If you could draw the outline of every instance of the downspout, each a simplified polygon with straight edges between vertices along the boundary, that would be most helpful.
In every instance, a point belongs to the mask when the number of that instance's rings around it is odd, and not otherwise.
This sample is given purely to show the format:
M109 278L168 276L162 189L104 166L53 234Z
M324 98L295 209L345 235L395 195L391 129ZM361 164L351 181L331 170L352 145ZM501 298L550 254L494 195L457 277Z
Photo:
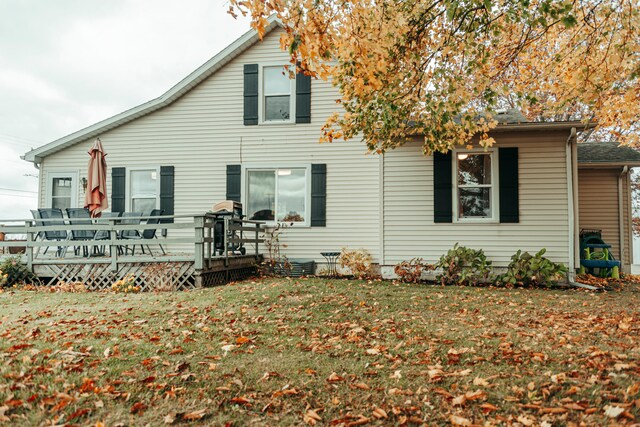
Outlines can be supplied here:
M569 286L577 287L595 291L602 290L594 286L576 282L575 279L576 266L579 265L579 209L578 186L578 168L577 145L577 131L575 127L571 127L570 135L567 140L566 151L567 188L569 219L568 225L569 229L568 238L569 260L567 280Z
M624 266L624 259L626 254L624 242L624 213L623 182L623 178L628 172L628 166L624 166L618 178L618 193L619 233L620 257L621 265Z
M577 222L577 209L578 205L577 190L577 159L574 153L577 152L576 141L577 132L575 127L573 127L567 140L566 151L567 186L568 204L568 248L569 252L568 263L568 278L569 282L574 282L575 277L576 263Z

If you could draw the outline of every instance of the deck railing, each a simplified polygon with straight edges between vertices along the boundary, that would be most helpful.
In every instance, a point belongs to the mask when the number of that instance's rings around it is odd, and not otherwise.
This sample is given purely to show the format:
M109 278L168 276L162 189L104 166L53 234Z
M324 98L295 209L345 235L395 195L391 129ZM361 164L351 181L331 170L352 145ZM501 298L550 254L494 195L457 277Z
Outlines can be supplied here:
M250 251L258 255L264 223L230 217L223 217L221 226L216 227L216 216L211 214L199 215L174 215L104 218L93 219L91 224L77 224L87 219L72 219L73 225L65 218L65 226L59 224L62 219L28 219L0 220L0 234L4 234L4 240L0 240L0 246L5 254L10 247L25 247L24 255L27 266L32 271L35 264L111 264L112 271L117 271L120 263L147 262L193 262L196 271L205 270L215 260L225 259L226 266L228 259ZM122 248L143 245L156 246L160 244L167 247L179 245L181 252L159 256L148 254L129 254ZM99 232L109 237L99 240L71 240L71 231L92 231ZM122 232L137 230L142 236L143 230L156 230L156 238L122 239ZM65 231L68 238L60 240L43 240L44 232ZM74 247L89 247L89 257L71 256ZM105 248L104 255L93 256L97 248ZM141 220L141 224L121 223L122 220L131 221ZM161 220L156 224L145 224L148 219ZM47 256L43 255L45 248L49 248ZM17 236L23 240L11 240ZM50 256L52 248L56 256Z

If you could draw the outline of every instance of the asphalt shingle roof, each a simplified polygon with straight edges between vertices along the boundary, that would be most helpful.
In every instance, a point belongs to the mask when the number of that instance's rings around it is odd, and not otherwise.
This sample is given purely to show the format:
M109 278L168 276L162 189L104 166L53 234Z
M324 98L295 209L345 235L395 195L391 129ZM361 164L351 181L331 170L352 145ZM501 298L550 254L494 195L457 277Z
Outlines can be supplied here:
M613 142L595 142L591 143L580 143L577 145L578 153L578 163L640 163L640 152L630 147L619 147L617 143Z

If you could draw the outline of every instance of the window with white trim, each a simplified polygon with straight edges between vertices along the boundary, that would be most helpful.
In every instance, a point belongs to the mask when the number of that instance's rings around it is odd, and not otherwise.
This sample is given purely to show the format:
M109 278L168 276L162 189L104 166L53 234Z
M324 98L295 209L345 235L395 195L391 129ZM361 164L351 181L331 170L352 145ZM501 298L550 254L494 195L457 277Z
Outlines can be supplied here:
M158 170L154 168L152 169L134 169L129 171L129 210L132 212L141 213L148 216L152 210L157 208L159 199L159 178Z
M262 67L262 112L263 122L291 122L294 112L293 102L295 97L293 95L295 86L295 79L290 79L288 70L283 66L266 66Z
M308 223L308 180L309 176L307 168L257 168L246 170L246 213L248 218L252 220L283 222Z
M456 191L456 197L454 201L458 220L469 220L478 219L491 220L496 218L496 198L495 159L492 151L486 152L466 152L460 151L456 153L454 171Z
M54 177L52 180L51 207L54 208L64 209L72 207L72 177Z
M51 172L47 174L47 181L46 192L47 196L46 205L47 207L63 209L63 211L67 208L77 207L78 205L77 197L78 193L77 184L77 172Z

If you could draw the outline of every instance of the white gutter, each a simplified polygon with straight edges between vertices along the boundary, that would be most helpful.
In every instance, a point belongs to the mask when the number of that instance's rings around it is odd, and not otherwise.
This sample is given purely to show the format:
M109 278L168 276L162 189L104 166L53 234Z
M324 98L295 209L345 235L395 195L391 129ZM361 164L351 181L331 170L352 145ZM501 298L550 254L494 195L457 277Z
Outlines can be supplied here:
M623 179L624 175L628 173L628 166L625 165L619 175L618 180L618 193L619 233L620 256L621 266L624 265L623 261L625 257L624 232L624 218Z
M571 284L575 279L576 259L576 242L577 236L576 232L577 226L576 222L577 214L576 215L578 202L577 197L577 163L574 159L574 151L577 132L576 128L572 126L570 134L567 140L566 151L567 188L568 208L568 248L569 254L568 261L568 279Z

